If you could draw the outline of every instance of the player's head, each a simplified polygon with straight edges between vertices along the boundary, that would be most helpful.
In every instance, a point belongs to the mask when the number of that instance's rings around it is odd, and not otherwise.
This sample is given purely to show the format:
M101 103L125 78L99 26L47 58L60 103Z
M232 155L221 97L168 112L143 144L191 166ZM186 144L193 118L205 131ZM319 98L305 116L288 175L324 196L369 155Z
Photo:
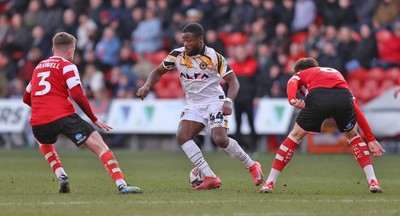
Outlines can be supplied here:
M200 24L196 23L190 23L185 26L182 31L182 38L184 45L186 51L188 55L192 55L199 54L203 47L204 41L203 43L204 34L204 30L202 26Z
M318 67L319 65L317 61L313 58L309 57L305 58L302 58L296 61L292 69L294 73L296 73L303 70L314 67Z
M73 58L75 49L76 39L74 36L65 32L59 32L52 38L53 46L52 50L55 56L56 55L57 55L67 59L71 61Z

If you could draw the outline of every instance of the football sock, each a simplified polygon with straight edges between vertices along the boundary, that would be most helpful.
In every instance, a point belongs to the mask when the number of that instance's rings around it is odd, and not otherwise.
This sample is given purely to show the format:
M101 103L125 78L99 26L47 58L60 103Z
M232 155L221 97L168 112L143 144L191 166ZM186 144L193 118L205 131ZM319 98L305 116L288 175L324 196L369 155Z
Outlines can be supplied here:
M56 174L57 178L60 178L61 174L62 175L68 176L67 175L63 168L62 164L56 151L53 144L40 144L39 147L41 151L48 163L51 167L54 173Z
M116 184L118 186L122 185L126 185L126 183L124 179L124 177L117 161L112 151L108 150L100 154L100 159L103 163L108 173L112 178Z
M294 141L297 140L289 135L280 146L276 155L269 175L266 181L268 182L271 181L275 182L281 172L291 159L295 151L298 144L298 141Z
M208 164L205 160L200 149L199 148L193 140L188 140L190 141L185 142L181 147L187 156L196 167L206 176L216 177L216 176L211 169Z
M237 141L231 138L229 138L229 142L227 147L223 149L225 150L225 151L234 157L238 159L248 167L249 167L255 164L255 162L249 157L247 153L245 153L243 149L240 146Z
M371 180L376 180L376 178L372 164L372 163L368 147L366 143L362 140L360 136L357 136L350 140L350 144L352 152L355 158L363 170L367 178L368 182Z
M368 182L370 182L372 180L377 180L377 179L375 175L374 170L372 165L368 165L364 167L363 170L367 178Z
M362 140L360 136L357 136L355 137L349 141L350 143L351 149L354 156L357 161L361 167L362 168L363 168L368 165L371 165L372 163L369 153L369 150L367 144Z

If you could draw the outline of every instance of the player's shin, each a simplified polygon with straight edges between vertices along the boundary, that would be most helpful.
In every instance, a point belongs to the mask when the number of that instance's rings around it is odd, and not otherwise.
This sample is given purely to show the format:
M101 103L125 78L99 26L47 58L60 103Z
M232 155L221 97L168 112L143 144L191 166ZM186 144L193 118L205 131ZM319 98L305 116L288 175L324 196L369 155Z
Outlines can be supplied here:
M349 141L352 152L355 158L363 170L369 182L372 180L376 180L376 177L373 169L369 151L367 144L364 142L360 136L355 137Z
M118 187L121 185L126 185L127 183L125 182L123 174L119 165L112 151L108 150L100 154L100 159L103 163L108 173L112 178Z
M200 149L199 148L193 140L188 140L190 141L185 142L181 147L187 156L196 167L203 172L205 176L216 177L216 176L211 169L208 164L205 160Z
M52 169L55 174L56 174L57 178L59 178L63 175L67 176L67 175L63 168L62 164L56 151L53 144L39 144L39 147L43 155Z
M280 146L276 155L272 166L271 171L266 181L267 182L275 182L281 172L284 168L290 161L295 151L298 144L298 141L292 137L288 136Z
M223 149L225 150L225 151L234 157L238 159L248 167L250 167L256 163L249 157L249 156L240 146L237 141L231 138L229 138L229 142L227 147Z

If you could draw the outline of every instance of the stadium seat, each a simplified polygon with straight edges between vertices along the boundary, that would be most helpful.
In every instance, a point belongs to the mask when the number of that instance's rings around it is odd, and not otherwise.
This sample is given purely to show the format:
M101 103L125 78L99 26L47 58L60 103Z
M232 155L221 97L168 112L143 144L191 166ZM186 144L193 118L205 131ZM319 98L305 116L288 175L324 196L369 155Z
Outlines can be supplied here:
M376 68L371 68L367 73L367 77L368 79L372 79L378 82L378 86L379 84L382 80L383 80L384 76L385 73L383 69L379 67L374 67Z
M175 69L174 71L170 71L163 75L159 82L157 82L154 86L154 88L157 98L165 99L170 98L178 98L183 97L184 93L182 88L180 84L180 78L178 73Z
M151 52L145 54L146 57L155 67L159 65L168 54L168 52L164 50L161 50L153 53L149 53Z
M303 44L306 39L307 41L308 35L308 33L306 32L299 32L295 33L290 36L291 42L293 42L299 44Z
M372 79L367 79L369 80L366 80L358 96L358 99L363 103L367 102L378 95L378 83L376 80Z
M384 78L386 80L391 80L395 82L397 82L400 77L399 78L400 74L400 68L396 67L391 67L393 68L390 68L385 71Z
M348 80L356 79L362 81L364 81L366 77L367 71L366 69L361 67L362 68L359 68L353 71L348 74Z

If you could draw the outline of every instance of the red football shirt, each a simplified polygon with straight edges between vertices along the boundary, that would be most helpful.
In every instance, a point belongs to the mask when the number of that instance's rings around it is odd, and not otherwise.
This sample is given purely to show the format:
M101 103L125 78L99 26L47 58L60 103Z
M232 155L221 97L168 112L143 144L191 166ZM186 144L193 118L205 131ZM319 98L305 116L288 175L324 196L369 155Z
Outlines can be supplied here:
M340 72L333 68L325 67L312 67L294 74L292 78L288 81L290 82L293 79L297 80L297 89L294 90L294 96L297 90L300 90L303 95L307 95L309 91L315 88L344 88L349 89L348 85L344 78ZM287 98L290 100L291 98Z
M81 83L77 67L72 63L62 57L54 56L40 62L36 67L33 72L31 81L26 90L31 93L31 106L32 110L30 122L32 126L40 125L52 122L58 119L75 113L75 109L69 99L69 94L68 90Z

